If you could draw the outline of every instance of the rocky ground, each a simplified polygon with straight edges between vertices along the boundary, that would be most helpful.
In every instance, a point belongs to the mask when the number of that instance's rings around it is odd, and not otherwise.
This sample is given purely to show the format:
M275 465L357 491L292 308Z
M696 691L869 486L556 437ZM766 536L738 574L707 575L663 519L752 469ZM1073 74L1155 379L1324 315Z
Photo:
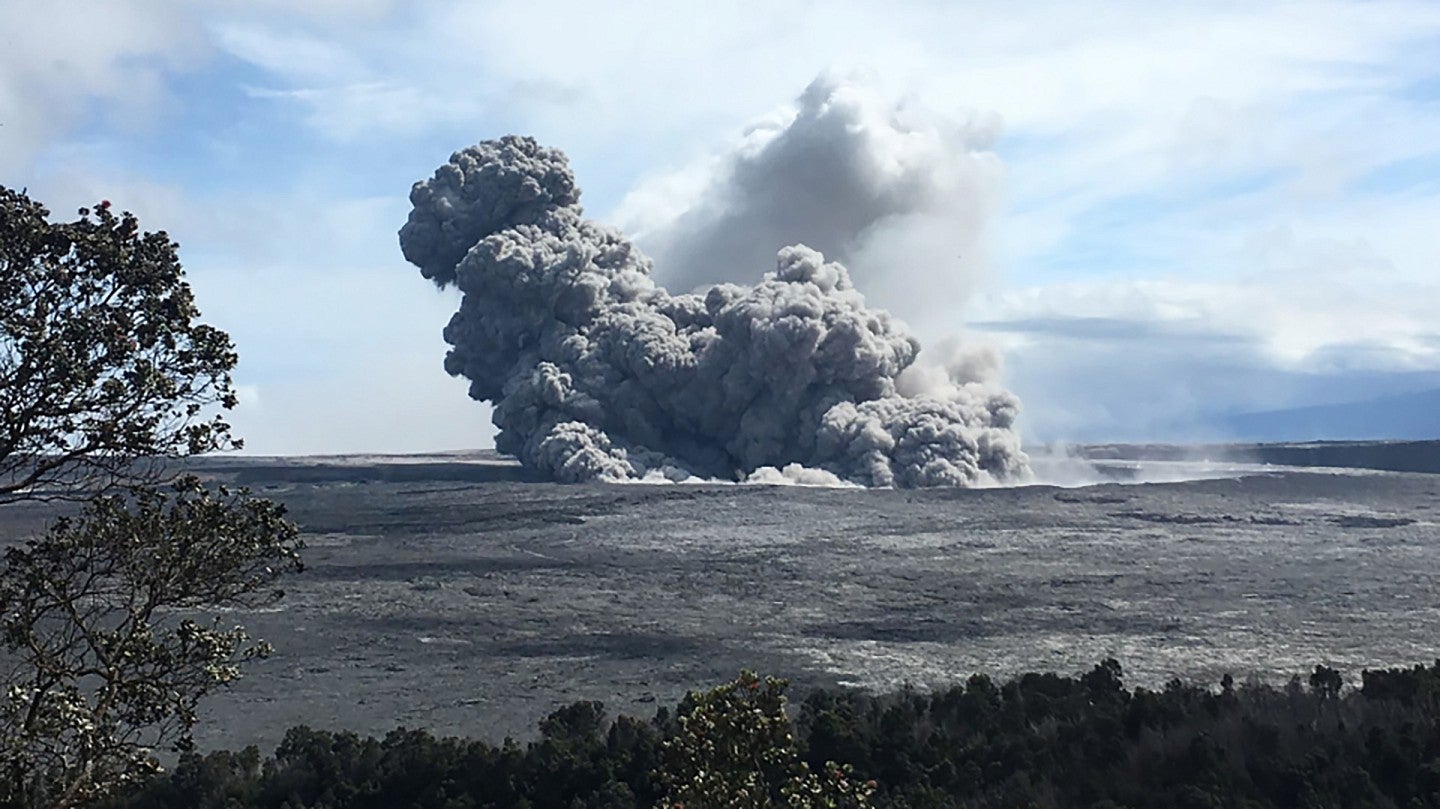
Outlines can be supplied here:
M1110 655L1122 660L1130 681L1158 683L1175 676L1214 681L1223 673L1279 679L1323 661L1345 670L1430 661L1440 655L1440 476L1383 472L1249 470L1250 475L1161 484L928 491L874 491L751 486L645 485L562 486L524 481L513 466L455 458L412 463L373 458L323 463L227 461L205 470L286 502L307 535L306 571L290 580L283 605L273 611L234 616L278 649L229 691L205 705L200 746L273 745L287 727L300 723L378 734L399 725L491 738L531 736L538 718L578 699L601 699L611 711L644 715L747 667L792 678L797 687L841 683L880 689L951 682L978 670L1001 675L1034 669L1077 672ZM39 524L40 510L11 506L0 529L12 537Z

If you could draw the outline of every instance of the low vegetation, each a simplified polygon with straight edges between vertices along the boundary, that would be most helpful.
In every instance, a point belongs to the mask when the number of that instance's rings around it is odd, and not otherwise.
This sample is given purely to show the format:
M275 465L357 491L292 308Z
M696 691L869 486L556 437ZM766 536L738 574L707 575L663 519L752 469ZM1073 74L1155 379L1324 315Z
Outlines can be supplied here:
M747 675L712 691L688 696L674 711L663 708L651 719L606 718L601 704L581 701L542 720L539 740L528 744L435 737L423 731L399 729L380 739L294 727L272 756L255 750L185 755L173 770L110 804L113 809L384 807L690 807L831 806L934 807L1440 807L1440 660L1433 666L1363 672L1362 682L1347 687L1338 671L1322 666L1286 685L1236 684L1227 676L1218 688L1172 681L1160 690L1125 686L1120 664L1109 659L1079 677L1031 673L1000 683L980 674L950 688L879 695L817 689L786 714L781 682Z

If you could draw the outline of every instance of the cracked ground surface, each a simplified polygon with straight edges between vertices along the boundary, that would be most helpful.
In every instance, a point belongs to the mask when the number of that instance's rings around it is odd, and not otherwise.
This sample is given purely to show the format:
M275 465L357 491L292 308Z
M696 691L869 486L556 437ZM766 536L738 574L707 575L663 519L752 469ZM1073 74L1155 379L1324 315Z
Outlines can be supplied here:
M692 689L719 683L743 667L792 678L795 689L840 683L878 689L952 682L979 670L1001 676L1026 670L1079 671L1110 655L1120 659L1131 683L1159 683L1174 676L1214 682L1224 673L1281 680L1323 661L1353 675L1361 668L1426 662L1440 656L1440 476L1393 473L1274 472L1250 477L1163 484L927 491L878 491L742 486L552 485L434 465L290 469L235 462L209 471L286 503L306 534L306 572L289 579L279 608L235 616L277 652L205 706L197 738L202 749L255 743L270 750L287 728L299 724L380 734L400 725L491 739L531 737L540 717L578 699L599 699L610 712L647 716ZM1 529L11 538L41 523L39 509L11 508Z

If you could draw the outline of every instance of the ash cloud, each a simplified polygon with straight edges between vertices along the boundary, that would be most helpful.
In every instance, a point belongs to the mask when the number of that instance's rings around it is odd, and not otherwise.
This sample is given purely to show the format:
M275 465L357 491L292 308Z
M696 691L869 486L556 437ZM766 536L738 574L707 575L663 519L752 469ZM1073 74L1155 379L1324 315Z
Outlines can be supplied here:
M989 147L999 133L998 119L946 117L912 99L895 103L864 77L829 74L812 81L792 107L751 126L742 139L723 154L645 183L621 203L616 219L656 261L657 280L673 290L687 291L719 282L755 283L779 248L801 242L844 264L875 303L916 323L930 316L953 315L989 262L981 234L999 203L1003 167ZM954 331L953 321L937 324L939 334Z
M412 213L400 233L402 252L432 283L461 291L461 304L445 330L447 372L469 380L471 398L493 402L497 449L560 481L706 478L732 480L819 482L898 487L982 485L1021 478L1029 472L1013 423L1019 404L1009 393L977 380L985 362L962 355L953 372L915 369L920 343L886 311L869 307L844 267L803 244L783 246L767 262L772 269L752 286L722 283L688 294L671 294L652 279L652 262L618 232L583 217L576 183L562 152L513 135L462 150L411 191Z

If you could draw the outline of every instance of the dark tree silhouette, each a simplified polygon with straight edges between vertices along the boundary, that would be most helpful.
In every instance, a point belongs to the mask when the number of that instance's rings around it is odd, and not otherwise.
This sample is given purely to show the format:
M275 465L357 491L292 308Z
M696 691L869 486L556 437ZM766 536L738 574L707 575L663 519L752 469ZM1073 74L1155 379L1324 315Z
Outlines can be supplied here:
M239 492L209 490L193 477L176 477L172 459L238 446L220 412L237 404L230 375L237 359L226 333L197 322L199 314L172 242L165 233L142 233L131 213L115 215L106 201L69 223L50 223L48 210L22 193L0 187L0 505L21 500L89 500L81 515L61 519L43 536L6 550L0 562L0 807L79 807L157 769L154 751L164 744L186 747L199 700L239 675L240 664L269 650L204 609L252 605L279 596L272 584L283 571L299 567L297 530L277 504Z
M433 737L422 731L395 731L382 740L302 729L294 729L271 758L254 751L188 756L170 777L157 779L110 804L125 809L297 809L301 807L456 809L461 807L627 809L684 804L685 808L712 807L873 805L887 809L972 809L1020 807L1171 809L1178 807L1415 807L1440 808L1440 665L1362 672L1363 685L1338 694L1329 691L1224 680L1218 689L1174 680L1158 690L1124 685L1120 664L1110 659L1077 677L1031 672L1000 683L980 674L952 687L881 695L821 688L806 695L791 725L776 681L745 674L730 684L689 696L673 711L662 707L650 723L619 716L609 727L599 703L577 703L540 722L542 738L525 746Z
M166 474L162 459L237 446L219 412L237 404L230 374L238 359L226 333L196 321L199 313L177 256L177 246L164 232L142 233L133 214L115 215L105 200L72 222L50 222L48 210L22 192L0 187L0 503L23 499L85 499L118 483L151 482Z

